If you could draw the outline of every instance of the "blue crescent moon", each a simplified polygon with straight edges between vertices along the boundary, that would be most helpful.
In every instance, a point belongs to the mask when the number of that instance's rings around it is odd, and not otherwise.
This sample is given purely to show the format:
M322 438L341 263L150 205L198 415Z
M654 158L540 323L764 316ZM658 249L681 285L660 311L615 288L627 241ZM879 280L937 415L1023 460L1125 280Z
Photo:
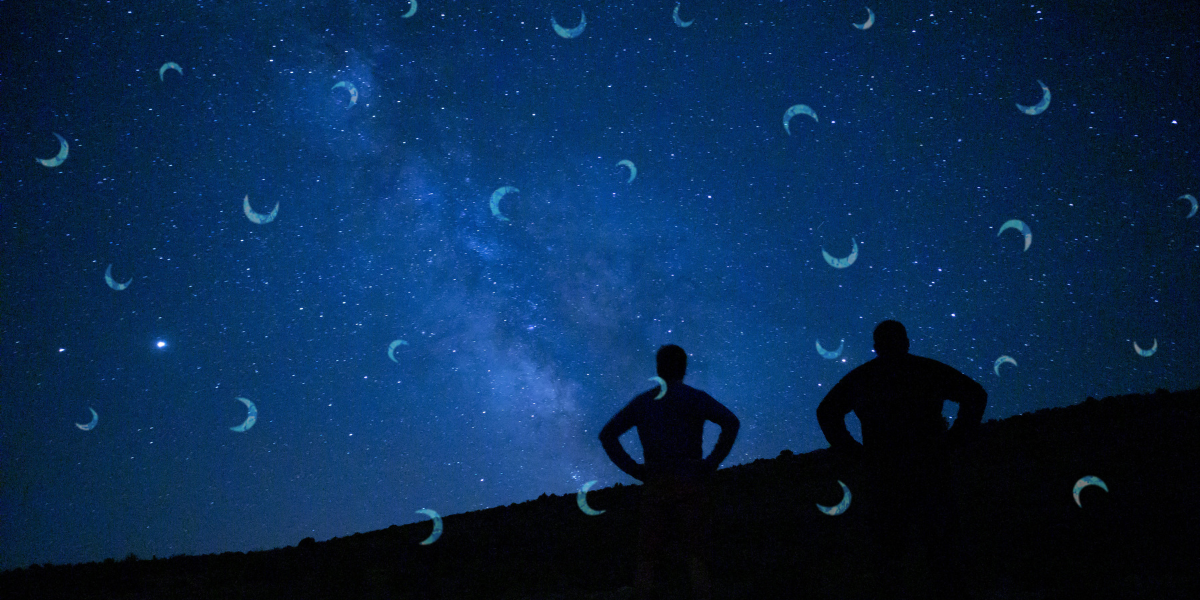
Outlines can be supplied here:
M790 129L789 124L791 119L798 114L805 114L813 118L814 122L820 122L815 112L808 105L802 104L796 104L787 109L783 117L783 126L788 135L790 135Z
M1049 105L1051 100L1051 93L1049 88L1041 80L1036 81L1043 90L1043 97L1036 105L1026 105L1016 104L1017 108L1026 115L1038 115L1045 111Z
M401 18L410 18L417 12L418 8L418 4L417 0L410 0L410 6L409 10L405 13L401 15Z
M1177 199L1185 199L1189 201L1191 205L1191 209L1189 213L1185 218L1190 218L1197 214L1197 211L1200 210L1200 203L1194 195L1190 194L1184 194Z
M253 210L249 202L247 194L244 198L243 207L243 211L246 217L252 222L256 224L266 224L272 222L277 216L280 205L278 201L270 213L266 214L258 213Z
M257 419L257 412L256 405L251 401L242 397L235 398L247 407L247 416L244 422L237 426L230 427L231 430L237 432L246 432L254 425Z
M839 480L838 482L843 491L843 496L841 500L837 505L831 506L816 504L817 508L823 513L830 516L835 516L844 513L848 508L851 502L851 493L847 485Z
M858 249L856 239L852 238L852 251L846 258L837 258L831 255L822 246L822 254L825 261L831 266L835 268L842 269L849 267L856 261L858 254Z
M680 7L680 3L678 1L673 11L673 20L676 25L681 28L685 28L690 26L695 21L683 21L679 14Z
M1153 346L1149 349L1141 349L1136 341L1133 342L1133 346L1135 350L1140 356L1145 357L1150 357L1156 352L1157 348L1157 342L1156 337L1153 342Z
M1017 229L1024 237L1024 251L1028 250L1032 242L1032 232L1029 226L1021 220L1017 219L1011 219L1003 224L1000 228L997 234L998 238L1006 229Z
M627 183L631 183L635 179L637 175L637 169L633 162L627 159L623 159L616 164L619 166L624 166L629 168L630 172Z
M160 67L159 71L160 81L163 81L164 75L167 70L176 70L182 77L183 73L181 66L174 62L166 62Z
M82 424L76 423L75 425L81 430L86 431L90 431L94 429L98 422L98 415L95 410L90 407L88 409L92 414L92 418L90 422L86 424Z
M491 196L490 201L490 208L493 216L502 221L509 221L509 219L501 213L499 206L500 201L506 194L520 191L516 188L511 186L504 186L495 190Z
M1012 357L1005 355L1001 355L994 363L994 371L997 376L1000 376L1000 366L1005 363L1009 363L1017 367L1017 362Z
M353 106L356 104L358 97L358 92L355 86L351 83L347 81L340 81L331 88L335 90L339 88L343 88L347 89L350 95L350 102L348 108Z
M582 485L577 494L577 504L581 511L590 516L594 516L602 514L607 511L593 509L587 504L586 495L592 486L597 483L598 480L592 480Z
M430 509L420 509L415 512L429 516L433 522L433 530L429 537L420 543L420 545L430 545L437 541L443 532L443 525L441 516L434 510Z
M852 23L856 28L860 30L866 30L872 27L875 21L875 16L873 12L869 7L865 7L868 12L868 20L861 24L857 23Z
M47 159L36 158L35 160L44 166L49 167L56 167L62 164L68 156L69 152L69 147L67 141L62 136L57 133L53 133L60 143L60 148L58 154L54 157Z
M823 357L830 360L837 359L842 353L844 346L844 339L843 339L836 350L832 351L825 350L817 339L816 343L816 351Z
M394 362L398 363L397 359L395 358L394 353L395 348L401 345L409 345L406 341L402 339L393 340L389 345L387 353L388 357Z
M564 28L558 24L554 17L552 16L551 21L554 31L561 37L567 39L578 37L584 30L587 24L585 15L583 10L581 8L581 17L580 22L576 27L569 29Z
M1079 479L1075 484L1073 490L1073 496L1075 501L1079 507L1082 507L1080 499L1080 493L1082 489L1088 486L1095 485L1107 492L1109 491L1104 481L1095 476L1086 476Z
M132 282L134 278L130 278L128 282L122 283L117 282L112 276L112 263L107 268L105 274L105 280L107 285L112 289L118 291L125 290Z
M650 378L648 380L657 382L660 387L660 390L658 394L655 398L656 400L664 397L666 393L668 388L667 384L664 379L659 376L655 376Z

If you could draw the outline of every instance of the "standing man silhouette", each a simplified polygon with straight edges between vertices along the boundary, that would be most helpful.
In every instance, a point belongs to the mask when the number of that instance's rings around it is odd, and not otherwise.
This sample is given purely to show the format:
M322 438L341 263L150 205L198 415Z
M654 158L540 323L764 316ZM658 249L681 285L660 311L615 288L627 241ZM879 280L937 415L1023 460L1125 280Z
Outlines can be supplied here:
M665 383L665 394L659 386L638 395L614 416L601 430L599 438L608 456L622 471L643 482L638 557L635 584L637 598L651 598L654 563L664 548L668 535L674 533L686 553L695 597L699 600L709 600L712 594L707 565L710 558L712 509L708 480L732 449L740 424L736 416L707 393L683 383L688 357L681 347L672 344L661 347L656 354L657 373ZM620 444L619 437L635 426L644 453L644 464L636 463ZM705 420L721 426L721 433L711 454L704 458L702 446Z
M864 507L875 539L883 597L896 597L903 589L903 560L910 524L925 546L930 564L930 590L936 598L966 598L966 554L960 543L957 512L950 485L950 455L977 428L985 411L987 394L980 384L953 368L935 360L909 354L909 340L903 324L889 319L878 324L873 334L876 357L848 373L828 393L817 408L818 423L834 451L855 460L862 459L865 474ZM846 428L845 416L853 410L861 423L862 443L855 441ZM942 413L944 400L960 404L954 426L947 429Z

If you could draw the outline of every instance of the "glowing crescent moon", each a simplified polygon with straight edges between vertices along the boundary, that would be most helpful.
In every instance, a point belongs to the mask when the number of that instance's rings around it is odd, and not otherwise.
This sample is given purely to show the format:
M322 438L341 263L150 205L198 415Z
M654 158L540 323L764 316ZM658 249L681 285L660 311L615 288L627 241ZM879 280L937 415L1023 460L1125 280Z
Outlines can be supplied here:
M401 18L410 18L417 12L418 8L418 4L417 0L410 0L410 8L405 14L401 15Z
M1028 115L1038 115L1045 111L1048 107L1051 99L1051 94L1050 90L1041 80L1036 81L1041 87L1043 91L1043 96L1040 102L1035 105L1022 105L1018 103L1016 105L1020 111Z
M695 20L683 22L679 14L680 4L678 1L673 11L673 20L676 25L681 28L685 28L690 26Z
M1017 362L1012 357L1005 355L1001 355L994 363L994 372L999 378L1000 374L1000 366L1005 363L1009 363L1013 365L1013 366L1017 366Z
M1157 341L1155 337L1152 347L1148 350L1144 350L1140 348L1136 341L1133 342L1133 346L1136 352L1141 356L1146 357L1150 357L1156 352L1157 348Z
M637 175L637 169L633 162L627 159L618 162L616 165L621 166L629 167L630 173L627 183L631 183L635 179Z
M421 509L415 512L429 516L433 521L433 529L430 536L420 543L420 545L429 545L437 541L443 531L443 526L441 517L435 510L429 509Z
M49 167L56 167L62 164L68 156L69 148L67 141L60 135L56 133L53 133L60 143L60 148L58 153L54 158L44 159L39 158L35 159L44 166Z
M500 200L507 194L520 191L516 188L511 186L503 186L494 191L490 199L490 206L493 216L502 221L509 221L509 219L500 212L499 205Z
M1075 501L1079 507L1082 507L1080 499L1080 493L1082 489L1088 486L1095 485L1107 492L1109 491L1104 481L1095 476L1086 476L1079 479L1075 484L1073 490L1073 496Z
M279 208L279 201L269 214L264 214L253 211L249 202L248 194L244 197L243 208L243 212L250 221L256 224L266 224L271 222L276 218Z
M574 38L580 35L584 30L586 26L586 16L581 8L581 19L579 24L575 27L571 29L566 29L559 25L552 15L551 22L555 31L560 37L568 39Z
M231 430L237 432L246 432L254 425L257 419L257 410L255 404L251 401L242 397L235 398L247 407L247 416L244 422L237 426L230 427Z
M117 291L121 291L127 288L132 282L133 278L124 283L120 283L116 282L111 273L113 264L109 264L105 273L105 280L107 285L112 289Z
M86 424L82 424L76 423L75 425L80 429L84 431L90 431L94 429L98 422L98 415L95 410L90 407L89 406L89 410L92 414L92 418L90 422Z
M1177 199L1185 199L1190 201L1191 205L1191 210L1186 218L1190 218L1197 214L1198 209L1200 209L1200 203L1194 195L1190 194L1184 194Z
M851 502L851 493L847 485L839 480L838 482L843 491L843 496L840 502L836 505L832 506L828 506L817 504L817 508L826 515L835 516L844 513L848 508Z
M402 345L409 345L406 341L402 339L393 340L389 345L387 353L389 358L394 362L398 363L398 362L394 355L394 351L397 346Z
M1018 219L1013 219L1008 221L1007 221L1002 225L997 234L998 238L1006 229L1017 229L1024 237L1024 251L1027 251L1032 242L1032 232L1029 226L1024 222Z
M852 251L846 258L835 258L822 248L822 254L826 262L831 266L835 268L842 269L849 267L856 261L858 254L858 249L856 240L852 237Z
M783 117L783 126L788 135L790 135L789 121L797 114L805 114L812 117L815 122L819 122L817 115L810 107L804 104L796 104L787 109Z
M183 73L181 66L174 62L166 62L159 68L160 81L163 81L165 71L169 70L176 70L182 77Z
M607 511L593 509L587 504L586 495L592 486L597 483L598 480L593 480L583 484L577 494L577 504L581 511L590 516L594 516L602 514Z
M818 339L816 342L816 350L821 356L827 359L835 359L839 357L843 350L844 346L844 339L843 339L836 350L832 351L828 351L824 349Z
M869 7L865 7L868 12L868 20L861 24L855 23L853 24L857 29L862 30L866 30L873 26L875 21L875 17L873 11Z
M651 381L655 381L660 387L660 392L656 395L655 400L660 399L664 397L666 393L668 388L667 384L664 379L659 376L655 376L648 379Z
M347 81L340 81L332 87L333 91L339 88L343 88L347 89L350 95L350 101L348 109L356 104L358 97L358 93L356 87L351 83Z

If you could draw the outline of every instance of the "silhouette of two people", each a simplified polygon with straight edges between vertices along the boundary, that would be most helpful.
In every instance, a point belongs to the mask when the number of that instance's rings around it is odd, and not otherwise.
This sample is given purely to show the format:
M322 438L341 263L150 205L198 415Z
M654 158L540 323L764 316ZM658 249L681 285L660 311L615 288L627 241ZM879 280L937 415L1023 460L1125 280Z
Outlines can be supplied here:
M817 408L817 421L835 453L861 466L865 479L858 502L869 521L876 556L877 598L897 598L910 590L904 570L910 531L915 532L930 564L926 587L934 598L966 598L968 555L960 540L956 506L951 492L950 460L955 451L979 427L988 396L980 384L946 364L909 353L909 340L903 324L889 319L873 330L875 358L852 370L831 389ZM651 598L655 560L663 551L668 537L674 535L686 550L695 598L706 600L712 596L707 564L710 560L712 509L708 481L731 450L740 425L735 415L705 392L682 383L688 356L678 345L660 347L656 357L658 375L667 382L664 396L657 387L636 396L603 427L599 438L608 456L621 470L644 483L635 582L637 598ZM622 447L618 437L636 426L645 462L638 464ZM711 455L702 457L703 422L712 421L722 429ZM960 404L954 425L948 428L941 411L946 400ZM861 425L862 443L852 438L844 417L854 411Z
M657 372L666 385L665 394L657 398L662 390L659 386L637 395L604 426L599 437L608 456L622 471L643 482L635 586L636 596L641 599L652 598L655 564L664 551L670 538L674 538L685 553L694 595L699 600L711 598L711 584L708 566L712 549L711 530L713 508L709 487L710 477L732 449L741 423L733 413L707 393L682 383L687 365L687 354L678 345L665 345L656 354ZM637 463L620 445L619 436L635 427L643 450L644 464ZM722 429L710 455L704 458L702 445L705 421L712 421Z
M924 586L934 598L967 598L968 553L961 542L956 504L951 490L950 461L955 452L980 424L988 396L980 384L953 368L935 360L910 354L908 334L901 323L890 320L880 323L873 332L876 357L851 371L829 391L816 410L819 424L833 451L862 465L864 479L861 503L874 538L880 598L901 597L912 588L905 576L905 551L915 540L924 548L929 566ZM861 444L847 430L845 416L853 411L861 423ZM942 415L944 400L960 404L953 426L948 427Z

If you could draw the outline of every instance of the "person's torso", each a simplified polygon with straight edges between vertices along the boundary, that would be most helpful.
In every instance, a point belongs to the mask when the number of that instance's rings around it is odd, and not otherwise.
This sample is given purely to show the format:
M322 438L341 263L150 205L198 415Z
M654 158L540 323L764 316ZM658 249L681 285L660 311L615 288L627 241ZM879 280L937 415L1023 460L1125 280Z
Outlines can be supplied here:
M667 467L676 463L701 460L703 436L708 404L715 401L707 393L675 381L663 398L654 400L657 390L638 396L639 414L637 429L647 467Z

